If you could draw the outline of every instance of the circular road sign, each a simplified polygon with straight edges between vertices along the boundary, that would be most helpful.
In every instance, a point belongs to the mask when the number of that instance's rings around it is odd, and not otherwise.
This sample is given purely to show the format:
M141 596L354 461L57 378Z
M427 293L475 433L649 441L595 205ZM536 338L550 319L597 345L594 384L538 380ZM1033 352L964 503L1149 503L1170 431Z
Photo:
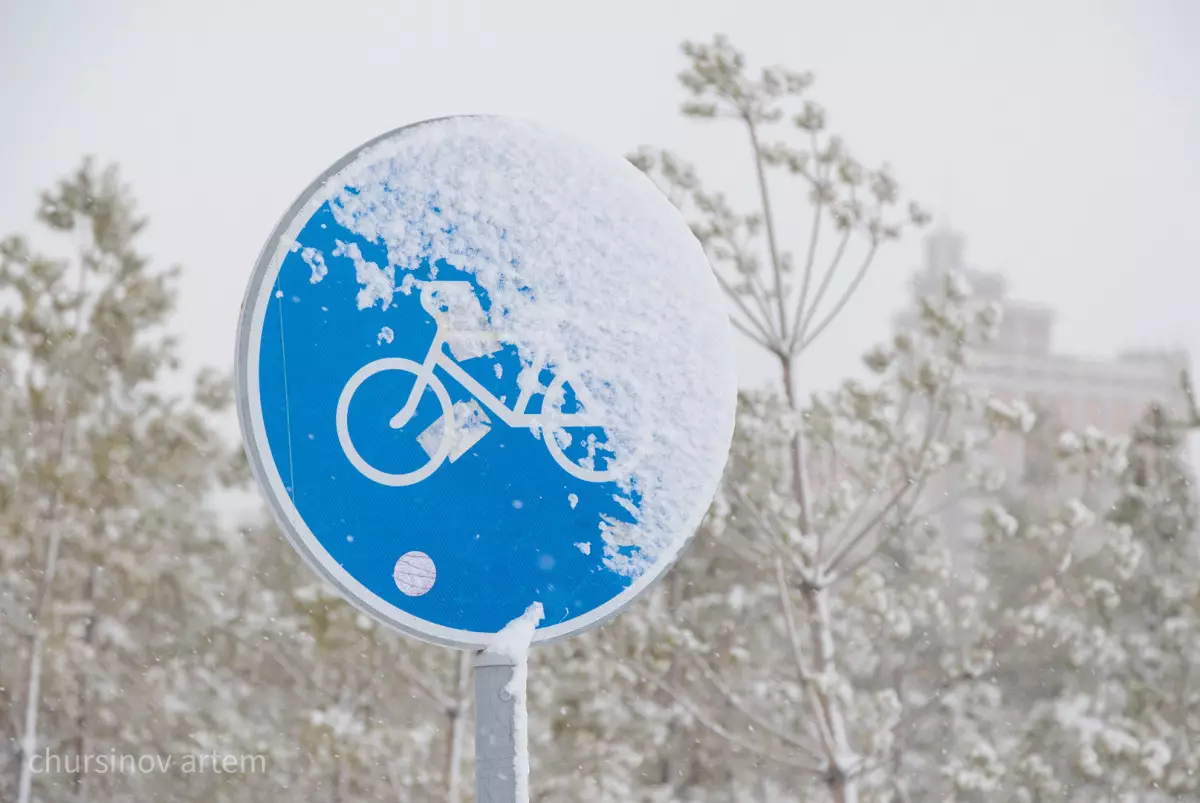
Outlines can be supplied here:
M680 214L647 178L625 161L530 123L493 116L429 120L385 134L337 161L300 195L270 236L250 280L238 330L236 378L242 432L255 475L284 533L308 562L359 608L395 628L428 641L477 650L536 601L545 613L534 642L566 636L612 616L671 566L694 533L715 493L731 443L736 390L728 318L705 254Z

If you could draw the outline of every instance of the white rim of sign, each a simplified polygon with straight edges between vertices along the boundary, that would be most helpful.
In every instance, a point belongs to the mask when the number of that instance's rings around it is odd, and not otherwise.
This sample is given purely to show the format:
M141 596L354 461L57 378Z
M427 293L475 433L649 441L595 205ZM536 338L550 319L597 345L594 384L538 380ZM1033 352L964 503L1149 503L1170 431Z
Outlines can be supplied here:
M404 633L429 642L462 649L482 650L494 643L497 634L451 628L416 617L375 594L335 561L298 512L272 459L262 412L259 383L259 354L264 320L278 273L301 229L326 199L322 192L333 178L352 165L366 150L420 126L463 117L482 117L486 115L467 115L433 118L397 128L360 145L332 165L306 187L281 218L260 253L241 307L235 356L235 385L239 423L252 472L264 493L275 520L292 545L316 572L336 587L349 602L363 612ZM546 643L563 639L606 622L670 570L691 540L712 500L698 499L687 525L686 537L677 540L674 554L659 554L653 567L634 580L623 592L589 612L535 631L532 643Z

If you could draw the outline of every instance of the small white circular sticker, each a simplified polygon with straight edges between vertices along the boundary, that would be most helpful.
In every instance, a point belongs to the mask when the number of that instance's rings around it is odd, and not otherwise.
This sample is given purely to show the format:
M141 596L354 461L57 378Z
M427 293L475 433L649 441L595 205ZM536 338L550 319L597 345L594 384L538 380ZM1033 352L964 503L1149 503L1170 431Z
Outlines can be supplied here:
M436 568L431 558L425 553L418 551L410 551L401 556L395 566L393 575L397 588L406 595L414 597L426 594L434 585L436 578Z

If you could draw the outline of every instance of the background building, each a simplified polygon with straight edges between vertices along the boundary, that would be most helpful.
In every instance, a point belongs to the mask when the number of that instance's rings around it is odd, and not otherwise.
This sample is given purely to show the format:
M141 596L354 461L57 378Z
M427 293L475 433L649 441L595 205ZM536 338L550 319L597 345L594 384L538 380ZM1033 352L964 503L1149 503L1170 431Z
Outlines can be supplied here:
M926 267L914 277L914 293L919 297L935 290L942 277L951 270L965 274L978 297L1002 303L1004 316L999 335L977 358L968 381L1004 398L1023 399L1040 411L1054 416L1062 425L1077 431L1092 426L1105 434L1124 435L1154 400L1183 415L1185 400L1179 380L1191 362L1185 350L1130 351L1111 357L1083 357L1058 353L1053 349L1054 310L1046 306L1008 298L1005 278L1001 274L972 269L965 262L965 237L951 230L939 229L926 236Z
M1186 350L1155 350L1123 352L1113 357L1083 357L1055 352L1053 340L1056 311L1045 305L1009 298L1004 275L969 267L965 258L965 238L961 233L940 227L925 238L925 266L912 278L913 300L897 318L899 324L914 321L916 300L937 291L947 272L958 272L966 278L977 298L1000 303L1004 315L997 337L974 354L966 383L1004 401L1024 401L1039 415L1039 426L1050 439L1062 428L1082 434L1091 428L1105 435L1125 437L1154 401L1181 417L1187 414L1187 401L1181 381L1191 362ZM1009 436L1000 439L990 452L995 465L1011 480L1030 479L1028 472L1037 456L1028 451L1030 440ZM939 518L939 525L960 545L970 544L981 532L979 524L982 508L970 502L950 507ZM1116 490L1081 484L1077 489L1056 489L1079 494L1094 511L1106 508ZM955 487L930 488L933 493L954 493ZM945 478L951 487L955 478Z

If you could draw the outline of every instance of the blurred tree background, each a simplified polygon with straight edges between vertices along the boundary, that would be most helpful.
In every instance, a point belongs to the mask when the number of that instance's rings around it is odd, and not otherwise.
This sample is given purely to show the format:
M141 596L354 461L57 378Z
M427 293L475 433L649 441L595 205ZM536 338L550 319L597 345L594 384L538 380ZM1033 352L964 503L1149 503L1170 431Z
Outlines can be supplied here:
M919 205L903 202L891 170L858 163L811 97L813 76L778 67L755 71L725 38L684 45L683 113L703 124L741 126L751 159L757 207L744 212L703 182L700 169L669 152L644 147L631 157L688 216L729 299L733 325L779 367L775 388L742 392L733 454L719 496L692 548L656 589L603 629L534 651L530 685L533 800L584 803L1111 801L1196 800L1200 783L1200 587L1193 480L1183 445L1198 416L1153 405L1126 441L1062 430L1017 400L989 397L961 381L975 350L992 338L1003 310L975 299L964 277L949 275L891 340L870 351L840 388L802 400L795 389L807 347L840 318L887 243L928 222ZM239 522L231 501L253 493L238 446L220 435L231 399L226 378L202 371L187 395L163 390L180 370L170 329L178 269L156 270L136 248L144 222L116 169L87 162L42 197L37 217L64 257L46 256L21 235L0 241L0 799L20 801L471 800L469 668L458 653L409 642L357 613L308 571L262 515ZM257 754L264 762L232 773L97 773L70 762L35 772L35 756L82 757L99 752ZM1020 442L1027 456L1025 472L1004 474L997 445ZM793 198L806 200L809 216L795 216Z

